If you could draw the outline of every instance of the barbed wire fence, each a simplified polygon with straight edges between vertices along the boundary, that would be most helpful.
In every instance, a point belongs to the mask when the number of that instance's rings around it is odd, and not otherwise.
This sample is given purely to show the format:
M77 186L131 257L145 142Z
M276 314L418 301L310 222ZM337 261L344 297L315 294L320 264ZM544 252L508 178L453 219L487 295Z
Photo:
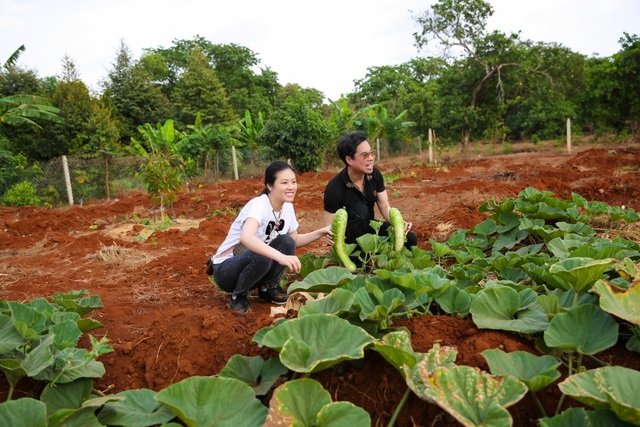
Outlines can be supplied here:
M144 183L140 175L141 166L147 163L148 159L144 157L120 157L112 158L107 162L103 159L66 157L69 186L68 190L63 157L59 157L45 162L36 162L28 167L14 166L14 170L0 176L0 205L11 205L5 197L17 186L27 184L28 189L33 189L37 203L28 203L49 207L59 207L72 204L81 205L88 200L109 199L130 191L145 191ZM200 170L198 176L184 180L211 184L224 180L234 179L233 172L227 164L218 165L218 171L212 165L206 170ZM267 164L265 160L254 160L244 159L240 171L239 179L243 179L261 177Z
M66 157L69 186L68 190L63 157L59 157L46 162L37 162L27 167L19 166L0 174L0 205L10 205L4 197L17 185L25 183L35 191L35 204L48 207L60 207L72 204L80 205L89 200L109 199L130 191L145 191L144 183L139 173L142 165L146 164L148 159L144 157L115 157L107 159L97 158ZM233 180L235 176L231 162L227 159L223 163L209 165L207 169L199 170L198 176L184 181L212 184L222 180ZM262 178L269 161L258 155L254 155L245 152L239 163L238 179ZM416 139L407 144L398 152L391 156L421 154L420 145L427 145ZM339 160L337 167L341 167ZM389 155L386 151L384 157Z

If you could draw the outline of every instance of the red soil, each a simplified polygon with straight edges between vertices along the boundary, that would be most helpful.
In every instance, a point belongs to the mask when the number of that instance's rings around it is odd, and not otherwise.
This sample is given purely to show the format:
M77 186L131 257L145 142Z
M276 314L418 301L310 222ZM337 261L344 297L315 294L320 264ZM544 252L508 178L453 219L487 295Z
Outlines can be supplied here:
M150 217L151 200L144 192L121 194L115 199L66 208L50 209L30 207L0 209L0 298L23 302L81 288L100 296L105 306L89 315L103 323L104 328L92 332L97 336L107 335L115 351L100 358L106 368L106 374L95 386L111 393L138 388L161 389L193 375L216 375L233 354L274 357L278 354L250 343L256 331L273 322L269 305L254 301L253 310L245 317L234 315L227 307L228 296L215 288L204 272L206 260L221 243L235 215L226 208L239 208L262 189L261 178L199 186L180 193L174 208L179 224L166 231L156 231L142 243L136 238L144 228L139 220ZM558 198L569 198L573 191L588 199L640 210L640 149L631 145L614 148L583 148L572 154L552 152L522 153L489 157L481 156L427 166L424 156L379 162L379 168L389 177L401 177L387 184L392 205L398 207L417 233L420 247L428 248L430 238L443 241L457 228L470 228L486 218L477 207L488 200L515 196L526 187L552 191ZM401 375L376 353L370 350L362 363L344 365L313 375L329 390L334 400L348 400L370 412L374 425L386 425L407 387ZM425 353L436 342L458 348L457 364L489 369L480 353L488 348L537 352L530 336L476 328L471 320L444 316L425 316L395 322L411 330L414 349ZM324 187L336 171L301 174L295 203L302 233L320 227L322 219L322 195ZM412 395L406 404L396 425L407 426L457 425L446 413ZM528 395L511 409L515 426L533 426L540 414ZM618 346L598 357L640 370L640 357ZM560 392L554 384L539 395L548 412L553 413ZM126 255L118 262L108 262L98 256L107 247L118 248ZM320 241L299 250L299 255L310 251L323 256L329 249ZM568 398L565 405L577 405Z

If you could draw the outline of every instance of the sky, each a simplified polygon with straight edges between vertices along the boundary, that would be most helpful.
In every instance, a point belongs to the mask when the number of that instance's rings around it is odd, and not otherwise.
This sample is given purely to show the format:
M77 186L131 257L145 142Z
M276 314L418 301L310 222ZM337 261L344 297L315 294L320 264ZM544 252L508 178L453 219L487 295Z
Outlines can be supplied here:
M364 79L368 67L398 65L418 56L436 56L439 52L416 49L413 33L419 30L413 17L430 8L436 0L321 0L317 1L271 0L226 0L0 0L0 65L20 46L26 46L17 65L36 71L39 77L58 76L62 73L62 60L65 55L73 61L82 81L95 91L101 90L99 83L113 66L121 41L129 48L134 59L139 59L145 48L171 47L174 40L188 40L200 36L215 44L235 44L249 48L259 58L261 67L268 67L277 73L280 84L294 83L322 91L328 99L335 100L354 90L354 80ZM508 33L521 31L521 38L546 43L555 42L587 56L609 57L620 50L619 39L626 33L640 35L640 0L486 0L495 10L488 22L488 29Z

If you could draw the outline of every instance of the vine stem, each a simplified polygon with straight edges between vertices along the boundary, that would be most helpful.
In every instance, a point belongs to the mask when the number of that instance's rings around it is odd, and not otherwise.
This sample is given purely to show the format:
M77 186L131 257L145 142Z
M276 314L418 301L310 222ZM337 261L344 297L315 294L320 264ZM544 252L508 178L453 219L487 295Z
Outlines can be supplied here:
M398 417L401 410L405 404L411 392L411 390L408 386L404 394L394 412L387 426L388 427L393 427L395 424L395 422Z
M546 412L541 402L535 392L531 391L531 394L534 400L534 401L541 412L542 416L545 418L547 417Z

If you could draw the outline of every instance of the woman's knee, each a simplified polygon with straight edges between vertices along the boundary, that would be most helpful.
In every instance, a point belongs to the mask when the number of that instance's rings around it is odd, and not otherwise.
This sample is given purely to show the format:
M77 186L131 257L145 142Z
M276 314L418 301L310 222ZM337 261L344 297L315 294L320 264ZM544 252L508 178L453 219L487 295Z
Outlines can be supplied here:
M290 236L286 234L282 234L275 238L269 245L280 252L289 255L295 255L296 245L295 240Z

